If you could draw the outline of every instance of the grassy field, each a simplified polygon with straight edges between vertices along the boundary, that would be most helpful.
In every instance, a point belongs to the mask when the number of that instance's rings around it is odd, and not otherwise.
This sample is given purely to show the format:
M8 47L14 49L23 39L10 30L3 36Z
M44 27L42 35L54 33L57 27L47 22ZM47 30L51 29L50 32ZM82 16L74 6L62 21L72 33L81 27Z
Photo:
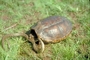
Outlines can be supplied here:
M6 45L7 45L5 40L6 51L3 50L0 43L0 60L90 60L90 1L88 0L47 0L49 1L41 0L0 0L0 42L2 37L5 34L15 33L17 32L28 31L32 25L33 25L38 21L49 16L57 15L61 16L65 16L66 17L71 21L73 25L73 29L71 34L64 40L59 43L53 44L51 44L45 45L46 48L44 52L39 54L35 53L32 49L32 47L31 43L26 42L26 40L22 37L14 37L6 39L10 42L10 49L8 50ZM14 24L18 24L13 28L7 29L8 27L13 25Z

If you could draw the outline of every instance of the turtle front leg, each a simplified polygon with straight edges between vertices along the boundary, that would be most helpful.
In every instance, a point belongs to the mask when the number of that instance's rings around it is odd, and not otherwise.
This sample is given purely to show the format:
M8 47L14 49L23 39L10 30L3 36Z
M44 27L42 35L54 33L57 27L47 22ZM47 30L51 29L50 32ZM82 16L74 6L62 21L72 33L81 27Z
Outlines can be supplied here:
M35 52L40 53L44 51L44 44L42 40L40 38L38 41L39 43L37 45L34 39L34 37L31 33L30 35L29 40L33 45L33 50L34 48Z

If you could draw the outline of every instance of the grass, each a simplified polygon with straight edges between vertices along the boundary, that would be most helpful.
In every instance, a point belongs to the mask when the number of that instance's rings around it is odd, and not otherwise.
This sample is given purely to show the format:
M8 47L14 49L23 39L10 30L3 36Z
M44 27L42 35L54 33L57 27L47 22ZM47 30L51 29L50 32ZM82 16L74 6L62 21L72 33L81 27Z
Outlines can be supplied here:
M73 25L73 29L71 34L64 40L59 43L54 44L50 44L46 45L46 48L44 52L40 54L36 54L32 49L32 45L30 43L26 42L24 38L22 37L14 37L6 39L10 42L10 49L8 50L7 48L5 49L9 51L5 51L4 51L1 46L1 43L0 46L0 60L90 60L90 1L88 0L47 0L49 1L43 0L18 0L13 1L9 0L0 0L0 41L2 37L5 34L20 32L29 30L31 27L32 26L38 21L49 16L55 15L64 16L68 18L72 23ZM17 24L18 25L13 28L6 30L5 29L10 26L17 23ZM6 42L5 45L6 47Z

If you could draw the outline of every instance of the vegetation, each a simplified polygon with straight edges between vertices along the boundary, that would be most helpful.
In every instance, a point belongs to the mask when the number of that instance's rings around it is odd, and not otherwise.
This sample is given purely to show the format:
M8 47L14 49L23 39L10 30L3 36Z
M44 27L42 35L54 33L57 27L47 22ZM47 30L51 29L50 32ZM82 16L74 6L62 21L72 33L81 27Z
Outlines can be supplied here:
M0 41L1 41L2 36L5 34L15 33L17 32L28 31L32 25L33 25L38 21L49 16L55 15L64 16L68 18L72 23L73 25L73 29L71 34L64 40L59 43L54 44L50 44L46 45L46 48L44 52L40 54L35 53L32 49L32 47L31 43L26 42L26 40L22 37L15 37L9 38L6 40L10 42L10 48L8 51L6 42L5 40L6 51L2 49L1 44L0 42L0 46L0 60L90 60L90 1L88 0L47 0L49 1L45 0L0 0ZM7 29L7 27L12 26L14 24L18 24L13 28Z

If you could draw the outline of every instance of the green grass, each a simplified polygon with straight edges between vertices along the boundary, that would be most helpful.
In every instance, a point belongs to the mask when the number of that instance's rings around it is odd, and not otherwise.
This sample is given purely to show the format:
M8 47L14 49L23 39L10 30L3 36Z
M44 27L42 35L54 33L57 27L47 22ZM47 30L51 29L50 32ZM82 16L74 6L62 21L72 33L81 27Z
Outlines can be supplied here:
M5 34L20 32L29 30L31 27L32 26L38 21L49 16L55 15L64 16L68 18L72 23L73 25L73 29L71 34L64 40L59 43L54 44L50 44L46 45L46 48L44 52L40 54L36 54L32 49L32 45L25 40L24 38L20 37L14 37L6 39L10 42L10 49L8 50L7 48L5 49L9 51L5 51L4 51L1 46L1 43L0 46L0 60L90 60L90 1L88 0L47 0L49 1L43 0L13 0L15 1L7 0L0 0L0 41L2 37ZM13 28L6 30L5 29L10 26L14 24L17 23L18 25ZM6 47L6 42L5 45Z

